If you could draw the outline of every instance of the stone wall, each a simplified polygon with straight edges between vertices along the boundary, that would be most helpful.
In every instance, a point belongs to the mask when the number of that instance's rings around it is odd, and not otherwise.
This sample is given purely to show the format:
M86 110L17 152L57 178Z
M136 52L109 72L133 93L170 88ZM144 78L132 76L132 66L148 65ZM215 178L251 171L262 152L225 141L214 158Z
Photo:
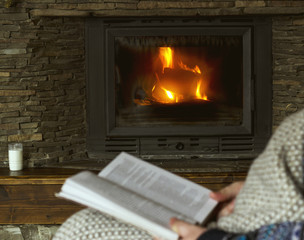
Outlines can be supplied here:
M24 156L29 166L38 166L56 162L77 159L86 157L85 82L84 35L84 19L59 17L53 18L44 17L31 19L27 9L17 8L0 9L0 110L0 162L4 165L7 161L7 143L18 141L24 143Z
M7 143L17 141L24 143L24 156L27 161L28 166L42 166L46 164L72 160L86 158L86 90L84 44L84 25L85 17L92 16L100 17L117 16L223 16L270 15L273 19L273 95L274 127L278 125L284 117L297 110L304 107L304 47L304 1L263 1L207 0L191 1L187 0L153 1L127 0L91 1L77 0L1 0L0 5L0 145L0 166L5 166L7 162Z
M273 123L274 127L278 126L279 124L285 117L298 110L304 108L304 16L287 16L273 17L273 46L272 50L273 54Z

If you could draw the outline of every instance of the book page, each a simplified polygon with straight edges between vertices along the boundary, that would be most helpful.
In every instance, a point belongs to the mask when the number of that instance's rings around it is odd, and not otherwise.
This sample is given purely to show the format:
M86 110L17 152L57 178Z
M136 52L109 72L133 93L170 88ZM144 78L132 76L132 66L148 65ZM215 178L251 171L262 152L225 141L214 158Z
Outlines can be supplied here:
M103 177L139 194L163 205L175 211L177 211L189 218L201 223L209 214L212 209L216 206L217 202L209 197L210 190L192 182L153 165L135 157L123 152L119 155L107 166L99 174L99 176Z
M124 221L135 225L151 233L152 235L167 239L177 239L177 234L172 231L169 226L169 221L171 217L178 215L178 213L154 202L152 202L115 184L92 173L87 171L84 171L68 179L63 186L60 193L56 195L99 210ZM178 217L184 218L182 215Z

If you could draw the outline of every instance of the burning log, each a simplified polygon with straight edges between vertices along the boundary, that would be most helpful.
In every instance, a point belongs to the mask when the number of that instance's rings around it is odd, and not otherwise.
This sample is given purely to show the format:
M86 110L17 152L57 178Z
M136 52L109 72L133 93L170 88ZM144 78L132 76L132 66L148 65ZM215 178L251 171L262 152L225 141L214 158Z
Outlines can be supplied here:
M201 80L202 76L201 75L187 70L181 69L175 69L165 68L163 73L159 78L161 86L177 94L183 95L185 100L186 99L190 99L195 97L197 82Z

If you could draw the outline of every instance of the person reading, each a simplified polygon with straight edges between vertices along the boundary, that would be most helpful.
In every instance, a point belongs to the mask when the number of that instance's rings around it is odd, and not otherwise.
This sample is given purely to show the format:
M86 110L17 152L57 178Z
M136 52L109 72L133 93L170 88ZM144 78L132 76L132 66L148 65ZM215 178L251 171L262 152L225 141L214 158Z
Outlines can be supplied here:
M262 239L266 240L275 239L285 240L289 239L296 240L304 239L304 176L303 172L304 162L304 109L286 118L276 130L272 136L265 149L252 163L245 182L237 182L217 192L211 192L210 197L225 204L219 213L216 221L206 226L199 226L188 223L175 218L171 218L170 225L173 230L178 233L181 240L243 239ZM149 234L129 224L118 221L95 210L87 208L71 216L58 230L52 240L74 239L154 239Z
M264 239L297 240L304 239L304 201L303 196L304 190L303 175L304 157L304 110L301 110L284 120L272 136L264 151L252 164L245 182L234 183L217 193L211 193L211 197L216 200L224 202L229 201L227 205L221 210L214 228L203 228L189 224L176 219L171 220L171 228L175 229L184 240L197 239L201 240L210 239Z

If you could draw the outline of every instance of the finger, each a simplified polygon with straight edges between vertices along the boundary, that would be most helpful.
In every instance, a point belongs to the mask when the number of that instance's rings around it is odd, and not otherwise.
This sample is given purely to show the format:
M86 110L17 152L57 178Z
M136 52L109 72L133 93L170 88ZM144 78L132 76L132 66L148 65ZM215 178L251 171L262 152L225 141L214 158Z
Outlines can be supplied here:
M224 188L217 192L212 192L210 193L210 197L217 201L221 202L229 200L235 197L239 192L243 185L243 182L236 182Z
M173 231L177 233L178 233L178 219L176 218L171 218L170 221L170 226Z
M171 229L175 232L180 236L183 237L189 235L189 231L190 232L193 225L183 221L176 218L172 218L170 221Z
M196 239L207 229L202 228L202 227L191 224L183 221L176 218L172 218L170 221L170 225L173 231L175 231L180 237L180 238L184 240Z
M219 212L218 217L219 218L227 216L231 214L232 212L233 214L235 202L234 200L228 204Z

